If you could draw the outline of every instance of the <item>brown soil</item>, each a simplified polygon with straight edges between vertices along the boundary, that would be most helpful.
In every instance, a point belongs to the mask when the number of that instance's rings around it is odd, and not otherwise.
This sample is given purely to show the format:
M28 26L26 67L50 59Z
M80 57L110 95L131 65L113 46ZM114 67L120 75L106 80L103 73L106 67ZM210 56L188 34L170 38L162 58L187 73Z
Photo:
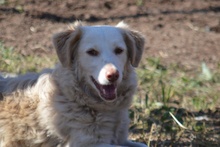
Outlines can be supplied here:
M190 70L194 70L200 68L202 62L205 62L212 70L220 65L220 4L219 0L132 0L107 0L103 1L81 0L5 0L5 4L0 4L0 40L7 46L12 46L23 55L36 54L48 54L55 53L51 41L52 34L66 29L68 25L76 20L81 20L91 25L102 24L114 25L123 20L133 28L137 29L145 35L147 40L145 55L144 57L156 57L160 58L163 65L176 64L186 67ZM159 146L160 142L156 141Z
M150 0L145 2L144 0L120 0L116 1L110 0L101 1L83 0L45 0L21 0L17 1L13 0L6 0L5 4L0 6L0 39L8 46L13 46L23 54L26 55L34 52L41 53L50 53L53 49L51 41L51 35L68 27L68 24L76 20L81 20L91 25L98 24L107 24L114 25L123 20L132 27L137 29L145 35L147 39L146 52L145 51L146 57L160 57L164 64L176 63L187 66L191 69L196 68L200 65L202 61L206 62L210 68L215 68L219 62L220 52L220 2L216 0Z

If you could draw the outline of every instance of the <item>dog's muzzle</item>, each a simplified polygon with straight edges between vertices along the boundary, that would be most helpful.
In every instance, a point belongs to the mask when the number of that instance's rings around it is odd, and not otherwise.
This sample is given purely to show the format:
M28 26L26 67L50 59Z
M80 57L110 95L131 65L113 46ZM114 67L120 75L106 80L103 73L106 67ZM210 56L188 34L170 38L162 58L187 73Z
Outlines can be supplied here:
M99 93L99 94L103 99L104 97L104 100L108 101L112 101L117 98L117 84L113 83L105 85L100 84L91 76L92 81L97 89L98 89Z

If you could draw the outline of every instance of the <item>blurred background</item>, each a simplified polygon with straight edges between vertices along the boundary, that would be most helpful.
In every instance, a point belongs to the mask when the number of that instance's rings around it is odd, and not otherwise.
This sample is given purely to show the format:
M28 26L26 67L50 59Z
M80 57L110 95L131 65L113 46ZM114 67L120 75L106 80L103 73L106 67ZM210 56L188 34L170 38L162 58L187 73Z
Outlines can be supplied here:
M146 42L145 50L141 64L137 69L139 80L139 86L132 106L130 110L131 125L130 128L130 139L144 142L152 147L161 146L184 146L209 147L220 146L220 40L220 0L107 0L4 0L0 0L0 73L4 76L29 72L37 72L47 67L52 67L58 61L51 40L52 34L65 30L72 23L76 20L80 20L89 25L96 25L100 24L111 25L115 25L122 20L127 23L130 27L135 29L142 33L146 38Z

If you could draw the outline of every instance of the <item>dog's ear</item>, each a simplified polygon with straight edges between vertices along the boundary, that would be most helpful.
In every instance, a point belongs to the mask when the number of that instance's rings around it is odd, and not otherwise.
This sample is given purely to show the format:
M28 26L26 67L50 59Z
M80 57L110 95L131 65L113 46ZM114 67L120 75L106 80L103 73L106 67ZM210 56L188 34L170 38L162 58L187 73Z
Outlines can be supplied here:
M54 46L56 50L58 57L61 63L64 67L70 67L74 59L75 50L77 49L77 46L81 38L81 32L79 28L74 29L68 30L67 31L59 33L54 35L52 39L53 41Z
M143 52L144 48L145 40L144 36L142 35L138 32L130 29L125 23L121 22L115 27L118 27L122 29L123 30L123 34L126 45L128 49L128 56L130 60L131 64L133 67L137 67L141 59Z

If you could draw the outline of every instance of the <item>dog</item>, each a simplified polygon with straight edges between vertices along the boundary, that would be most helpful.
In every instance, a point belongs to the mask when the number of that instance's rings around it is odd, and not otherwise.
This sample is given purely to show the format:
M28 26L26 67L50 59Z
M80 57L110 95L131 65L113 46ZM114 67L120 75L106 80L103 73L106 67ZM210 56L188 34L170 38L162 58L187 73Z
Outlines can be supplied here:
M129 123L128 110L132 102L132 98L137 86L137 82L135 70L139 63L144 50L145 38L138 32L129 28L123 21L115 26L99 25L101 26L87 26L77 21L72 28L54 35L52 40L59 60L59 62L53 69L49 69L38 73L22 75L14 78L0 78L0 92L1 96L0 103L0 146L3 147L97 147L113 147L117 146L136 147L148 147L144 144L128 140L128 127Z

